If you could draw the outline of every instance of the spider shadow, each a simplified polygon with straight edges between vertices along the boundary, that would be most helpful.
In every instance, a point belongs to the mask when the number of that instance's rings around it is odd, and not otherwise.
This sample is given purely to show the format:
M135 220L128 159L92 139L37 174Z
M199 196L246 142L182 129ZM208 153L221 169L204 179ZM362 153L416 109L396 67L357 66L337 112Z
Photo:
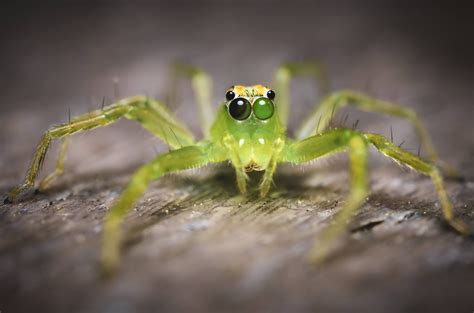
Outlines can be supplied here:
M138 219L128 228L123 247L128 249L142 242L145 230L165 220L187 211L196 210L196 203L205 203L203 212L216 204L227 206L238 206L239 210L234 211L231 215L251 213L256 214L270 214L280 208L281 200L290 201L295 201L307 198L309 193L313 192L320 193L335 192L329 188L321 186L311 187L304 182L315 173L311 171L296 174L283 171L277 173L274 177L275 186L269 196L264 198L260 197L258 186L264 172L249 172L248 190L246 194L241 194L236 185L234 168L222 165L216 167L209 173L203 177L199 175L186 176L178 175L169 175L160 182L160 186L171 186L176 189L185 188L190 191L185 197L178 200L172 200L165 203L156 201L156 208L150 211L146 219Z
M249 191L245 196L240 194L235 182L235 173L232 167L224 165L220 165L213 168L205 175L167 175L158 182L158 188L163 187L177 190L186 188L188 194L183 198L167 200L164 204L160 198L149 204L154 207L145 219L135 219L128 228L124 248L130 247L142 240L143 231L165 219L170 218L186 210L193 209L193 204L200 201L225 203L232 198L240 197L244 208L249 207L257 213L264 214L271 214L278 208L278 200L293 201L308 199L312 202L313 196L319 194L329 200L337 203L337 199L332 199L334 195L340 195L344 199L345 193L341 187L341 181L328 185L311 185L307 183L309 179L317 175L329 176L328 171L315 168L310 168L304 171L289 171L284 169L276 172L274 178L275 187L273 186L267 198L263 199L259 196L258 185L263 172L250 172ZM24 198L20 202L35 203L44 200L48 200L70 189L83 185L80 189L80 195L73 194L73 196L100 198L104 191L120 190L136 168L131 166L119 170L113 169L91 174L77 175L58 182L55 186L47 191L31 197ZM416 212L400 222L419 217L424 208L432 206L431 203L417 199L412 199L405 196L394 196L388 192L380 191L371 195L368 202L371 208L375 208L381 204L389 210L412 209ZM351 232L372 230L371 229L384 221L363 222ZM436 210L428 210L423 216L433 217L437 215ZM363 216L373 216L373 210L367 213L364 209L357 214ZM67 202L67 198L62 200Z
M25 193L12 204L27 203L33 203L54 198L54 196L76 188L81 185L86 186L80 190L81 195L84 196L97 197L103 190L112 190L123 186L117 178L131 175L137 167L135 166L130 166L125 168L117 169L103 170L96 173L88 173L76 175L65 175L58 178L51 187L44 191L40 191L36 188L33 188ZM2 199L6 198L7 194L14 186L5 186L0 192L3 196Z
M249 172L248 193L241 195L236 185L235 178L235 172L231 166L216 165L203 177L199 174L187 175L167 175L159 180L157 187L151 185L151 189L163 187L174 189L186 188L191 190L188 196L178 201L183 204L191 200L214 200L222 202L230 198L241 196L244 202L262 201L269 202L274 201L277 197L289 200L304 200L317 193L325 194L330 193L340 194L345 192L338 181L329 185L311 185L306 182L316 175L323 175L327 177L332 172L315 168L310 168L304 171L288 171L284 169L276 172L273 179L274 183L268 196L264 200L260 197L258 188L263 172ZM96 173L88 173L59 179L57 183L47 190L34 195L25 195L16 203L32 203L54 198L54 196L79 187L79 195L73 194L75 196L99 198L104 191L121 191L131 175L138 166L130 166L125 168L107 170ZM392 196L372 193L371 199L377 196L380 202L383 197L385 203L399 203L408 199L396 199ZM178 203L170 200L157 210L166 210L178 213L180 211L172 208ZM1 193L5 194L9 189L5 188ZM161 216L158 212L155 216Z

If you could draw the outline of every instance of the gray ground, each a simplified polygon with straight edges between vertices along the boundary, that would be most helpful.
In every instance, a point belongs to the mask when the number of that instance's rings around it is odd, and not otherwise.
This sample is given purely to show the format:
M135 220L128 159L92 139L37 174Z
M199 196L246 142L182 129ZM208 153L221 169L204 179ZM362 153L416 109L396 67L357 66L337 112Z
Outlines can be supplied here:
M398 167L373 152L370 157L372 194L350 226L350 233L335 246L326 264L318 269L309 268L303 260L317 233L330 222L344 201L348 177L345 156L299 168L280 167L268 199L259 199L253 191L247 196L238 195L232 170L222 165L168 177L153 183L126 221L126 240L121 271L113 281L99 281L97 262L103 215L117 197L135 167L167 148L132 122L122 121L112 126L74 137L66 174L50 192L29 197L13 205L0 205L0 312L136 312L140 311L179 312L187 311L290 312L328 311L385 312L472 312L474 308L474 243L453 233L444 223L430 180ZM465 45L461 29L471 26L462 16L450 20L450 11L366 6L285 5L269 1L240 7L227 3L198 6L162 5L76 6L9 9L2 28L2 111L0 118L0 192L2 196L22 178L41 132L51 124L67 120L69 108L73 116L99 106L102 96L113 99L113 78L119 77L120 96L146 93L162 99L166 97L167 64L181 58L207 68L215 78L215 103L222 99L225 89L234 83L268 83L277 64L289 59L321 58L328 66L333 89L352 88L415 107L425 123L442 158L460 169L467 181L446 183L458 215L474 229L473 100L472 47ZM418 142L407 122L349 110L349 124L360 118L360 128L389 136L391 124L396 142L416 153ZM291 129L308 113L317 95L309 82L298 79L294 85L294 106ZM199 134L196 112L188 84L182 84L180 103L173 106L181 118ZM52 169L55 154L50 152L44 173Z

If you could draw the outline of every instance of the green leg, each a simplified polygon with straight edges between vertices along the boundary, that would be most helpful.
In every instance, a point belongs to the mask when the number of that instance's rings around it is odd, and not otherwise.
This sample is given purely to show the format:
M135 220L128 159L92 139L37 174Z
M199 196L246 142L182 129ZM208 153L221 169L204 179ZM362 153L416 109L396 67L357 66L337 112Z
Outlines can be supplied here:
M170 94L169 96L172 101L176 101L177 87L178 80L183 78L190 79L197 103L198 104L201 127L204 138L208 138L210 129L214 114L211 106L212 102L212 80L208 74L203 70L197 67L187 64L179 63L175 63L172 68L171 79Z
M273 145L273 155L267 167L263 176L259 187L260 191L260 196L263 197L267 194L273 182L273 176L277 166L278 161L278 157L284 147L284 142L279 140L277 140Z
M356 211L363 204L368 193L367 170L367 139L361 134L355 131L343 129L338 129L314 136L307 139L290 144L285 152L283 161L295 163L301 163L347 150L349 151L351 174L351 189L343 207L337 215L334 221L323 231L322 235L318 238L310 252L309 258L312 263L317 263L323 260L329 249L337 238L344 232L350 219Z
M236 175L237 187L238 185L239 191L243 194L245 194L247 191L247 183L249 179L249 178L243 167L235 167ZM234 166L237 166L234 164L233 162Z
M54 171L47 176L42 180L41 181L39 185L39 191L43 191L49 188L54 181L60 176L63 174L64 170L64 166L67 150L70 142L69 137L65 137L62 141L58 157Z
M365 134L349 129L334 129L288 145L282 152L281 162L302 163L347 150L349 150L351 167L351 190L344 206L338 214L334 223L325 230L311 251L310 258L312 262L317 262L322 260L326 254L329 247L346 228L347 222L354 213L363 203L368 193L367 184L367 144L372 143L380 152L396 161L432 178L441 203L446 221L456 230L462 234L468 234L470 229L461 221L454 218L451 204L442 183L442 179L436 167L429 163L395 145L380 135Z
M423 146L426 150L430 158L434 163L439 164L438 157L429 135L415 111L398 104L376 99L361 93L347 90L334 93L325 98L322 102L303 123L298 130L296 134L296 139L303 139L315 134L320 133L326 129L329 125L333 116L339 109L348 105L352 105L362 110L370 112L377 112L406 119L414 126ZM450 177L454 178L459 176L455 169L445 164L442 164L444 172Z
M198 146L190 146L174 150L159 156L149 163L139 168L133 175L127 186L113 206L107 213L104 224L103 241L101 260L102 269L105 274L110 274L118 267L120 256L120 250L121 236L120 227L126 214L130 210L145 191L152 180L155 180L168 173L186 169L201 167L210 162L217 162L223 160L216 160L208 147Z
M236 173L236 179L239 190L242 194L246 193L247 189L247 183L249 179L247 174L244 169L244 165L243 165L239 155L239 149L237 144L234 139L230 136L223 138L224 145L229 155L231 162L235 169Z
M459 233L465 235L469 235L470 231L467 225L460 220L454 217L453 208L443 184L443 180L437 167L431 163L424 160L402 149L380 135L372 134L366 134L366 136L370 141L380 152L398 163L409 167L414 170L430 177L439 197L445 220Z
M276 159L272 158L267 168L266 168L259 187L260 191L260 195L261 197L265 197L269 190L273 181L273 175L276 169L277 163Z
M329 90L327 77L323 66L317 62L289 62L281 65L277 70L274 77L273 87L277 93L276 102L277 111L281 121L285 126L288 120L290 104L290 87L292 78L299 76L307 77L311 77L315 79L320 92L322 95L326 95Z
M172 148L176 148L192 144L194 141L191 133L173 117L171 113L160 102L140 96L123 100L99 110L84 114L73 119L69 122L52 127L44 133L37 148L34 156L23 183L13 189L9 194L5 202L11 202L17 199L17 197L32 187L40 170L49 146L53 139L63 139L73 134L87 130L108 125L116 121L122 117L138 121L142 126L169 144ZM66 149L64 145L60 152L59 165L62 166L64 158L61 154L65 154ZM43 183L47 185L52 178Z

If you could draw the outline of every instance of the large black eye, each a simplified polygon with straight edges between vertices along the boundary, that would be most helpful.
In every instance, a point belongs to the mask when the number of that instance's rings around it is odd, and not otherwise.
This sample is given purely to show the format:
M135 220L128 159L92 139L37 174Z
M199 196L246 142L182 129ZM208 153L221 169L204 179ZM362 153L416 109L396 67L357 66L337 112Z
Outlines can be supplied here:
M226 95L226 99L229 101L235 98L235 93L231 90L227 92Z
M251 112L251 106L250 102L246 99L242 98L237 98L233 100L229 103L228 110L231 117L237 120L244 120L248 118L250 116Z
M273 100L275 97L275 92L272 90L268 90L267 93L267 97L271 100Z

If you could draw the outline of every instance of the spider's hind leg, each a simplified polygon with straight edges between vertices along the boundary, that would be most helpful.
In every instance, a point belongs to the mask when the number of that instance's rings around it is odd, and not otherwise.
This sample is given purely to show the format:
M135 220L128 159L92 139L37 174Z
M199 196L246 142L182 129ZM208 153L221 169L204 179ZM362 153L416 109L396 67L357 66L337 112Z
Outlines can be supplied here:
M344 90L333 93L324 99L315 109L302 124L297 131L296 136L299 139L303 139L311 135L317 134L326 130L337 111L345 106L350 105L367 112L376 112L405 119L412 124L415 129L423 147L427 152L431 161L441 166L442 169L446 176L453 179L460 179L461 177L457 170L445 163L440 161L430 137L426 129L415 111L399 104L377 99L361 93L350 90Z
M302 62L290 62L282 64L277 70L274 76L273 86L278 94L275 100L276 105L278 108L279 117L283 124L287 125L290 107L290 90L291 80L296 77L306 77L314 79L319 93L323 96L325 96L329 90L329 85L327 75L324 67L320 62L312 61L306 61Z
M200 68L186 63L176 62L171 67L171 78L168 97L171 105L173 105L176 100L178 91L177 88L179 79L190 79L195 99L198 106L200 123L203 136L206 138L209 136L209 132L213 118L213 111L211 106L212 100L212 80L210 76L207 72Z

